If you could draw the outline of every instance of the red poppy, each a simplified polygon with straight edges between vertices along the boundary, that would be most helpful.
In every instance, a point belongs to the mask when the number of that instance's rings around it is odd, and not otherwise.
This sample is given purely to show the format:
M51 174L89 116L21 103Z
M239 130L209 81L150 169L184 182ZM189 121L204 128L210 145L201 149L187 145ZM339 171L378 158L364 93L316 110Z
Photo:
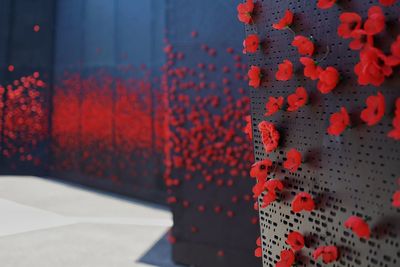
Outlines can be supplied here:
M361 218L357 216L352 216L348 218L344 224L345 227L348 228L354 232L358 237L362 238L369 239L370 235L370 229L367 223Z
M345 39L351 38L354 31L360 29L361 27L362 20L361 16L356 13L352 12L345 12L340 15L339 19L341 23L339 26L337 31L338 35Z
M365 22L364 25L364 29L368 35L373 35L377 34L381 32L385 29L385 16L382 10L379 6L372 6L368 11L368 18Z
M252 190L253 194L253 198L257 198L261 195L265 188L265 179L261 179L256 181L258 182L253 186ZM258 209L258 206L257 207Z
M252 35L247 36L245 40L243 41L243 45L244 49L243 50L243 54L250 53L255 53L257 50L259 46L259 39L258 35L254 34L250 34Z
M400 208L400 190L399 190L395 192L393 196L392 202L392 206L396 208Z
M287 100L289 107L286 109L289 111L295 111L306 104L308 100L308 95L306 89L303 87L298 87L295 92L295 93L288 96Z
M368 44L372 44L373 40L373 36L367 35L367 33L362 29L357 29L352 32L352 36L351 36L353 39L350 43L349 45L350 49L355 50L359 50L363 48Z
M379 0L380 4L381 4L385 6L390 6L394 4L397 0Z
M328 9L332 7L336 2L336 0L318 0L317 7L321 9Z
M291 250L282 250L280 254L280 260L276 263L275 267L288 267L292 266L295 261L295 255L293 251Z
M326 246L324 247L318 247L313 253L313 258L316 260L322 256L323 262L326 264L333 262L337 260L339 255L338 250L336 246Z
M276 179L269 179L264 185L266 192L263 198L263 205L260 207L264 208L268 206L273 202L276 200L276 192L277 190L282 191L284 187L282 182L280 180Z
M330 120L330 125L327 130L328 134L337 136L341 134L350 124L350 118L346 109L347 108L341 107L340 111L331 115Z
M238 16L237 14L239 21L240 21L246 24L249 24L253 22L252 13L253 13L254 5L253 0L246 0L246 2L245 3L241 3L237 6Z
M315 206L313 199L311 195L305 192L301 192L296 195L292 202L292 211L296 213L300 212L304 210L306 211L310 211L314 210Z
M378 91L377 95L372 95L367 98L366 102L367 106L361 113L361 119L369 126L375 125L376 124L381 120L384 115L385 111L385 99L383 95L379 92Z
M326 69L322 71L319 75L319 80L317 85L317 89L323 94L326 94L332 91L337 85L339 81L339 76L340 78L339 72L333 67L327 67Z
M251 66L249 71L248 72L249 82L249 86L251 86L255 88L259 88L261 81L261 70L259 67L255 66Z
M255 257L259 258L262 257L262 248L261 247L257 247L254 252Z
M269 100L266 104L266 113L263 115L266 116L270 116L274 114L280 109L282 108L284 102L284 98L280 96L280 97L277 98L273 97L269 97Z
M252 139L252 131L251 116L249 115L245 117L246 125L244 129L244 133L248 136L251 141Z
M293 12L289 11L291 10L286 10L284 17L277 23L272 26L274 29L281 30L288 28L292 23L293 21Z
M265 160L259 161L253 164L250 171L250 175L252 178L256 178L258 180L264 180L267 178L269 169L272 165L272 161L268 159L263 159Z
M400 140L400 98L397 98L396 101L396 105L395 116L392 122L394 129L392 130L388 133L388 137L392 138L396 140Z
M319 66L318 66L317 62L310 58L306 57L302 57L301 56L300 61L304 66L304 76L314 80L318 79L319 75L322 71L323 69Z
M371 84L375 86L380 86L384 81L386 77L392 75L392 68L386 64L387 59L382 51L374 47L368 45L360 52L360 61L354 68L355 73L358 77L358 83L361 85L367 85Z
M268 206L273 202L276 200L276 194L273 192L269 192L269 191L265 193L263 197L262 204L261 208L264 208Z
M305 55L312 56L314 52L314 44L309 38L299 35L297 36L295 36L294 39L291 44L297 48L300 55Z
M394 42L393 42L391 46L391 55L387 57L386 64L392 67L396 66L400 64L400 34Z
M275 75L276 79L280 81L286 81L290 80L293 74L293 65L291 61L289 60L284 60L283 63L279 64L278 69L278 70Z
M301 233L294 231L287 236L286 243L287 244L295 251L301 250L304 247L305 243L303 235Z
M268 153L274 151L278 146L280 136L278 131L276 129L274 124L269 122L263 121L258 125L258 126L261 133L261 137L264 147L264 148Z
M291 172L295 172L299 167L301 163L302 159L301 153L295 149L292 149L287 152L287 158L285 162L283 163L283 167Z

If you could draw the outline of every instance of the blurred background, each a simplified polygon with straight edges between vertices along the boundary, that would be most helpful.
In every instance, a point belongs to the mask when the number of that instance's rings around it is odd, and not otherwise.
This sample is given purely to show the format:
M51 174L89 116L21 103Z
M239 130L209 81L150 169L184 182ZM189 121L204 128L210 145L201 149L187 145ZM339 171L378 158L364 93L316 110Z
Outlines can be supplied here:
M0 210L2 217L0 224L0 261L2 266L148 266L261 266L261 262L253 256L259 234L257 211L253 210L251 191L252 182L247 175L253 159L253 151L246 119L250 112L246 88L247 65L242 53L243 27L236 17L236 7L239 1L135 0L0 0L0 175Z

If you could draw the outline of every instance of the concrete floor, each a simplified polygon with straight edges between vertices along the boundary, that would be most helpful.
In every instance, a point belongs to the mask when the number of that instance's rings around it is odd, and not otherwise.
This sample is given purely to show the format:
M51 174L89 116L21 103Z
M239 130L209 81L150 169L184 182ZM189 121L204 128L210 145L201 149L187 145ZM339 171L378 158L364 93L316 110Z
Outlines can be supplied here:
M152 266L175 267L170 258L170 247L164 236L173 222L169 211L157 206L94 191L89 191L83 188L36 177L0 176L0 267L30 267L34 266L47 267L126 267L147 267Z

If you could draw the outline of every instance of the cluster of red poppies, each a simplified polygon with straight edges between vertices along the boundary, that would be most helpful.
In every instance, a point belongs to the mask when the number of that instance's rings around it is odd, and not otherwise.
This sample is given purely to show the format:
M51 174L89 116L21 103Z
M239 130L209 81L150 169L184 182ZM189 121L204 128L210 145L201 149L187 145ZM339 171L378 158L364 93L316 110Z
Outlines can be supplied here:
M163 118L166 110L164 106L163 97L157 88L152 88L151 79L147 70L143 68L139 69L131 65L112 74L105 70L99 70L84 77L79 73L68 73L56 80L53 98L52 129L52 152L55 159L53 169L57 171L74 170L80 165L80 171L91 177L108 178L117 183L120 181L119 170L124 170L124 175L131 177L154 176L161 171L162 165L159 169L149 170L139 167L151 159L156 153L163 154L165 138L165 123ZM157 105L152 105L152 101L157 101ZM116 162L114 158L123 159Z
M40 79L40 73L35 71L32 75L24 76L15 80L10 84L3 86L0 85L0 112L7 111L4 115L4 124L0 126L3 132L3 136L1 152L4 157L9 158L14 157L20 161L25 162L31 162L35 165L40 165L40 158L34 155L33 151L38 146L40 142L46 139L48 135L47 129L48 125L48 115L46 107L46 96L45 91L46 85L44 81ZM5 102L3 102L3 97L6 93Z
M393 68L400 64L400 35L391 46L391 55L386 55L373 44L373 36L385 30L385 16L380 6L373 6L369 10L367 19L362 26L362 17L356 13L346 12L339 17L341 23L338 29L338 35L346 39L351 38L350 48L354 50L360 50L360 62L353 68L361 86L371 84L377 86L381 85L387 77L393 73ZM284 17L272 26L275 30L289 30L295 35L291 45L295 47L301 56L300 61L304 68L304 76L317 82L317 88L321 94L328 94L338 86L340 79L340 72L332 66L320 67L320 62L315 61L312 57L315 51L314 39L297 34L290 28L293 22L294 15L292 11L286 10ZM256 200L262 196L261 208L266 207L277 199L277 191L281 192L284 188L284 184L278 179L268 179L269 169L274 165L270 159L265 159L254 164L251 169L250 176L256 179L256 184L253 188L253 195ZM376 92L378 94L369 96L366 101L366 107L360 114L360 119L370 127L380 122L385 113L385 99L381 92ZM295 261L295 252L304 246L304 237L299 233L293 232L288 235L287 243L292 249L282 251L280 260L275 265L280 267L293 265ZM279 143L280 136L274 124L263 120L258 126L264 148L267 153L275 151ZM330 116L330 124L327 130L328 135L338 136L351 125L350 117L345 107L341 107L339 111ZM367 239L371 236L368 224L361 217L353 216L343 223L346 228L351 229L358 237ZM287 97L287 111L293 112L307 104L308 98L307 89L300 87ZM315 209L315 204L311 195L305 192L299 192L292 201L292 212L311 211ZM237 8L239 20L246 24L254 23L255 5L253 0L248 0L243 3L239 4ZM315 248L313 256L316 260L321 257L324 263L329 263L337 260L339 256L338 248L333 245ZM251 66L248 72L249 86L256 88L260 88L266 80L266 74L259 66ZM295 149L291 149L287 154L283 167L291 172L295 172L301 164L302 158L301 153ZM285 59L279 66L274 78L278 81L289 81L293 75L293 64L289 59ZM248 35L243 43L245 54L262 52L263 47L257 34ZM271 116L283 108L285 100L283 96L270 96L266 104L266 111L265 116ZM400 140L400 102L397 98L393 129L387 136ZM335 5L336 0L320 0L316 3L318 8L327 9ZM393 206L399 206L400 193L396 192L393 198ZM394 4L396 0L388 1L380 0L381 4L387 6ZM258 247L255 254L259 257L262 257ZM258 209L259 205L256 201L254 208Z

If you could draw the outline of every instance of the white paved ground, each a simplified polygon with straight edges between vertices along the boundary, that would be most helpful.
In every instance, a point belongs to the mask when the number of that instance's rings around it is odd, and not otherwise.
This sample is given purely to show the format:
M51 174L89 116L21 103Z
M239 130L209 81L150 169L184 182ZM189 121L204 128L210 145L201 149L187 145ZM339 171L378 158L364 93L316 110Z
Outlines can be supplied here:
M123 267L174 266L170 259L170 248L165 239L165 235L172 223L171 212L157 206L94 191L89 191L81 187L35 177L9 176L0 176L0 267L9 267Z

